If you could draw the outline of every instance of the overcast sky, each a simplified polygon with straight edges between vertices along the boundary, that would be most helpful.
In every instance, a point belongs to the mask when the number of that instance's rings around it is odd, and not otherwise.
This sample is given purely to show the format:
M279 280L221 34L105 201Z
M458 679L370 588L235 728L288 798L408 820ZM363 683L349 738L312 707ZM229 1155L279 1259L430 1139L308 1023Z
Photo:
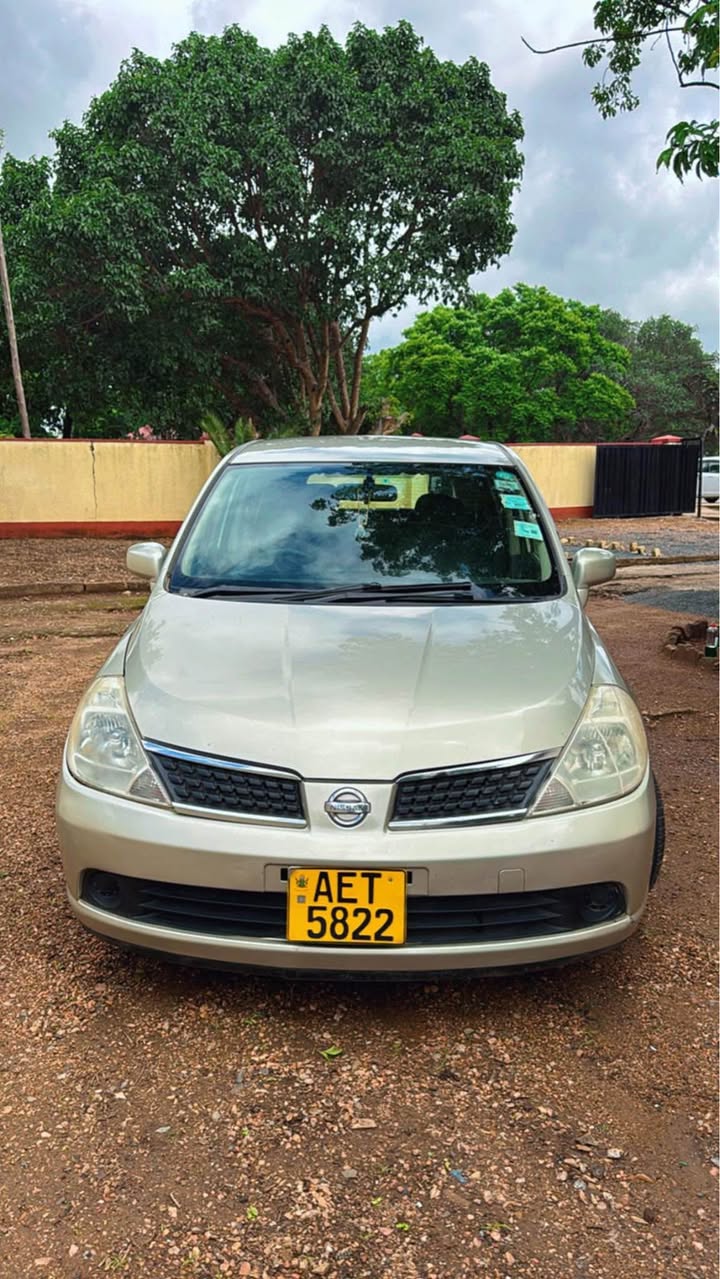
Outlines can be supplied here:
M709 90L679 90L662 43L647 54L637 84L642 106L634 113L603 122L589 97L597 74L583 67L578 50L536 58L520 43L522 34L538 47L592 36L592 0L466 0L456 7L437 0L193 0L22 0L0 0L0 125L9 151L21 157L49 151L48 132L66 118L79 120L91 97L106 88L133 46L162 57L193 28L209 34L234 21L271 46L281 42L290 31L315 30L324 21L341 39L355 20L379 27L407 18L441 57L462 61L472 54L489 64L494 83L522 115L525 127L525 176L515 202L516 239L501 267L476 278L477 286L491 292L519 281L545 285L557 293L615 308L636 319L666 312L696 326L707 349L717 349L717 183L688 179L683 186L667 172L655 173L655 160L669 126L679 118L707 117L713 106ZM372 335L373 348L396 342L415 312L411 305L400 316L384 318Z

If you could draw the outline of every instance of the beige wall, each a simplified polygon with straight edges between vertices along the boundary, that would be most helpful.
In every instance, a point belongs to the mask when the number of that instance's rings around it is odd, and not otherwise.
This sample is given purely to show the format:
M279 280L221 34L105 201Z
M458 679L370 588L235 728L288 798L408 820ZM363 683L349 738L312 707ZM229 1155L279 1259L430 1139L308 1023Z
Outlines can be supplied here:
M86 534L113 535L174 532L219 458L210 443L137 443L118 441L30 441L0 440L0 536ZM548 503L558 517L592 510L595 456L595 446L522 446L515 450L528 467Z
M568 445L520 445L512 447L527 467L549 506L557 515L561 515L564 508L570 515L574 508L592 508L593 502L596 450L594 445Z
M208 443L135 443L116 441L0 441L0 534L12 535L11 525L79 525L78 532L93 532L92 525L118 525L114 531L141 532L144 525L176 524L182 520L199 490L219 460L214 446Z

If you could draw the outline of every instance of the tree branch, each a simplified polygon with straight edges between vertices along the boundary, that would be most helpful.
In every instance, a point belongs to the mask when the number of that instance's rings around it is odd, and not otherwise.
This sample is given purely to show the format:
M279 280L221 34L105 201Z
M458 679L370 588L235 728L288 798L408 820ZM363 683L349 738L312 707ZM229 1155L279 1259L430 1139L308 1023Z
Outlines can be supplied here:
M262 375L253 370L251 366L245 361L224 353L220 358L223 364L236 366L245 376L250 386L255 389L259 397L270 407L279 413L283 412L275 394L269 386Z
M644 40L656 35L662 36L666 31L677 32L683 32L683 27L671 27L646 32L640 31L621 36L600 36L589 39L563 44L546 49L536 49L523 37L520 37L522 42L533 54L544 55L568 49L596 44L613 43L629 40Z
M665 32L666 43L678 80L679 86L683 88L688 87L709 87L717 90L719 86L703 79L698 81L685 81L677 61L677 58L670 39L670 32L671 28L666 23Z
M342 413L336 397L330 380L328 380L327 394L332 414L341 433L346 434L346 428Z
M351 416L351 405L348 390L346 373L342 350L343 344L338 323L334 320L330 326L330 332L332 339L335 368L345 422L349 423Z
M350 410L351 422L354 426L358 414L362 374L362 364L370 322L370 318L367 314L363 321L354 358ZM358 422L358 430L361 422Z

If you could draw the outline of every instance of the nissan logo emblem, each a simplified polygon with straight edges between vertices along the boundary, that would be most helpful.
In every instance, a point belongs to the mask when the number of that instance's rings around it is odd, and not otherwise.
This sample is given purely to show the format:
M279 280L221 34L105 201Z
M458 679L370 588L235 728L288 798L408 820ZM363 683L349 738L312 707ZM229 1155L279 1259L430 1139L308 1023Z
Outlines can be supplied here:
M332 793L324 804L325 811L333 822L340 827L349 828L354 827L363 822L371 810L371 805L364 794L355 788L347 786L339 788Z

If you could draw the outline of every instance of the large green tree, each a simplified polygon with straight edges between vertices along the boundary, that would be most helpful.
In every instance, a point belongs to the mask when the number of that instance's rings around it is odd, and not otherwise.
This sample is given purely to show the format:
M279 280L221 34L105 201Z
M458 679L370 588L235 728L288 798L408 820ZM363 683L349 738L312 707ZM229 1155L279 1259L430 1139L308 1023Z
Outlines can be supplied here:
M326 426L348 433L360 429L362 363L370 322L413 297L454 301L463 296L470 275L498 261L510 248L514 231L509 205L521 173L521 123L491 82L488 67L472 58L462 65L440 61L405 21L380 33L357 24L342 45L324 27L270 51L235 26L218 36L191 35L163 62L135 51L109 90L94 101L80 126L66 124L54 134L57 148L47 183L30 207L9 208L8 237L22 283L18 282L20 338L30 323L34 341L46 322L67 359L56 366L67 397L94 399L97 379L122 397L130 390L146 405L161 399L184 421L200 407L219 409L227 419L247 413L263 428L285 420L316 434Z
M535 49L525 41L534 53L552 53L561 49L583 47L583 59L589 67L603 66L603 76L593 89L593 98L604 118L639 107L639 100L633 84L633 77L647 49L662 41L682 89L692 91L696 102L702 93L711 110L716 109L718 54L718 0L597 0L593 7L596 38L548 49ZM666 145L658 157L657 167L666 166L681 180L692 171L699 177L718 177L718 119L693 119L678 121L667 133Z
M600 328L605 337L628 348L631 359L617 377L632 396L635 404L632 414L632 437L640 439L665 434L677 434L685 436L705 435L717 430L718 402L718 355L706 352L692 327L665 314L642 322L635 322L609 309L600 313Z
M439 307L418 317L397 348L368 357L368 386L373 393L372 409L384 398L409 412L413 428L427 435L457 435L468 433L501 440L534 441L616 438L625 433L634 401L617 380L631 359L628 350L601 335L599 309L557 297L545 289L520 284L493 297L476 294L462 308Z

